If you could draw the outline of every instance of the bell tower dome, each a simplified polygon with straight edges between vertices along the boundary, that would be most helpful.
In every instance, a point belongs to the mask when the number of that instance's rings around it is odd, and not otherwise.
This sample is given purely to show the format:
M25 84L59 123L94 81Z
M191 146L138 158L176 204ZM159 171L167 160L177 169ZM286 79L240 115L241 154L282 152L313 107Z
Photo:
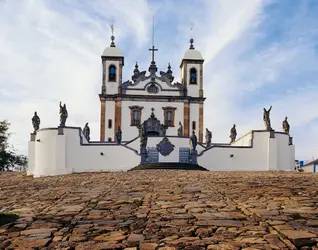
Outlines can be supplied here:
M193 130L198 136L198 139L201 144L203 141L203 115L204 101L205 99L203 95L203 64L204 60L202 56L200 51L196 50L194 46L194 40L191 36L189 49L185 53L180 64L181 78L182 83L185 87L185 91L188 101L184 103L184 136L190 136Z
M120 49L115 45L114 26L113 24L110 25L112 34L111 37L111 42L109 47L105 48L101 56L102 64L102 80L101 93L99 96L101 104L100 129L100 141L114 141L115 137L116 129L121 126L121 101L120 97L116 97L116 95L120 95L122 92L122 74L124 63L124 57ZM115 96L113 100L107 102L107 98Z
M185 53L180 66L182 83L184 84L187 90L188 95L194 97L203 97L203 64L204 60L202 56L200 51L196 50L193 43L194 43L194 39L192 37L190 40L190 46L189 48Z
M101 57L102 61L103 72L102 83L102 89L101 94L121 94L122 74L122 69L124 65L124 58L120 49L120 48L116 47L115 43L114 29L113 25L111 25L112 34L111 39L111 43L109 47L105 48Z

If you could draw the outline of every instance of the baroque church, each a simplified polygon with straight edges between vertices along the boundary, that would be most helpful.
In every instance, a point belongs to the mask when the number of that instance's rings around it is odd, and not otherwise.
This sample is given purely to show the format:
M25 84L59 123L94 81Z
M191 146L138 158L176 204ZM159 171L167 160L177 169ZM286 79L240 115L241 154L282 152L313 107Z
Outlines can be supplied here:
M177 135L177 130L180 123L183 128L183 136L190 136L194 130L199 142L203 143L203 109L205 99L203 95L203 64L204 60L201 54L194 46L194 41L191 37L189 49L185 53L180 63L181 83L174 81L174 76L169 63L166 73L162 71L158 72L154 54L157 50L154 45L150 50L152 53L152 59L148 70L140 71L137 62L130 80L123 79L123 75L124 57L120 49L116 46L114 41L115 37L111 36L112 40L110 46L105 49L101 57L103 71L101 93L99 96L101 105L100 136L100 141L116 141L116 132L119 127L122 131L122 141L128 141L138 136L138 126L149 118L154 117L159 123L157 127L155 123L147 125L147 132L149 136L154 135Z
M204 133L203 114L205 97L203 93L203 64L204 60L201 54L194 46L194 41L191 37L189 48L185 53L180 63L181 82L176 82L169 63L165 72L158 70L155 60L155 45L151 47L152 57L148 70L140 71L137 62L130 79L123 79L124 57L120 49L114 44L115 37L111 36L111 45L102 52L102 80L100 97L100 141L90 141L89 135L86 123L84 130L78 126L66 123L68 115L65 104L60 106L60 125L47 128L39 128L39 124L34 124L34 131L28 144L28 174L37 177L85 172L108 171L124 171L156 168L194 170L225 171L293 171L295 163L295 149L288 131L276 131L270 127L270 110L264 110L265 129L254 129L237 139L235 125L231 130L231 140L221 143L211 141L211 132L207 130L207 137L204 141Z

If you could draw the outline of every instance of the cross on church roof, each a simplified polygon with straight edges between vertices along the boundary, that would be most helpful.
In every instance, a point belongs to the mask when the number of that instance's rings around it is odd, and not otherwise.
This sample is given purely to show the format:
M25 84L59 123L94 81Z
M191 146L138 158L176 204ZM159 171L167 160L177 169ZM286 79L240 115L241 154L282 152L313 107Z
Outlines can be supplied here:
M152 51L152 63L156 62L154 60L154 52L157 51L158 51L158 48L157 50L153 44L152 49L149 49L149 51Z

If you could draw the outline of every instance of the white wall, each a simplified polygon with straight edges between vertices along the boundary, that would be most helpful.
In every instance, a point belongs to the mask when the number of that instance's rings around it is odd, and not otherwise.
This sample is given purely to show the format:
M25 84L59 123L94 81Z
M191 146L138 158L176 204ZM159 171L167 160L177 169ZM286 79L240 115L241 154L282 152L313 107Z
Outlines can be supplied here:
M294 170L295 164L295 146L293 145L289 145L289 136L285 134L279 133L275 133L275 137L277 142L277 155L278 159L277 160L277 164L278 170L291 170L290 171ZM291 167L288 169L284 168L284 166L286 166L288 165ZM290 146L285 146L288 145Z
M31 161L34 154L34 170L30 168L30 172L34 177L64 174L75 172L96 171L125 171L137 166L140 162L140 156L123 146L112 143L89 143L83 138L84 144L80 145L80 138L79 129L75 128L64 128L64 135L58 135L57 129L43 129L38 131L36 137L37 141L29 143L29 157ZM294 146L289 144L289 135L275 132L275 138L270 138L270 132L266 131L253 132L253 140L252 147L226 146L215 146L204 152L204 148L198 145L197 149L199 154L204 153L198 159L198 164L209 170L216 171L257 171L280 170L294 170ZM175 147L172 153L168 156L164 157L159 152L159 158L160 162L178 162L179 158L179 147L189 147L189 138L167 137ZM164 138L160 137L148 137L148 147L155 147ZM138 139L128 146L139 151L140 139ZM233 153L233 157L229 156Z
M251 146L252 136L252 131L239 138L237 138L237 140L230 145L235 146Z
M280 170L293 170L295 164L291 161L294 159L293 151L294 153L294 145L288 145L287 141L289 137L287 134L275 134L275 138L270 138L270 132L264 132L254 132L253 147L248 148L240 147L219 147L217 146L207 151L200 157L198 157L198 163L209 170L218 171L257 171ZM233 157L229 156L233 153ZM274 146L276 142L277 146Z
M177 108L175 111L175 116L174 127L169 127L166 132L166 135L177 135L177 130L179 126L179 120L183 125L183 117L184 111L183 113L184 103L169 102L171 103L161 102L149 102L127 101L122 101L122 140L127 141L131 140L137 136L138 136L138 129L134 126L130 126L131 122L131 117L130 110L129 106L133 106L136 105L144 107L142 110L142 114L141 121L142 122L150 117L152 110L150 109L155 108L154 113L157 119L164 125L164 110L161 108L169 106Z
M32 174L35 166L35 143L37 142L33 141L29 141L28 144L28 166L27 175L28 175Z
M114 141L114 135L115 117L115 101L106 101L105 116L105 141L108 141L109 136L111 139L112 137L112 141ZM108 120L111 119L112 121L112 127L110 128L108 128Z
M112 146L101 144L92 145L91 143L80 145L80 141L79 130L74 128L64 128L64 135L57 135L57 129L45 130L41 130L37 132L36 139L41 141L35 143L35 166L32 174L36 177L52 175L56 175L70 173L90 171L116 171L127 170L139 164L140 160L140 157L132 151L122 146L119 146L115 144ZM125 157L121 157L119 156L125 155Z

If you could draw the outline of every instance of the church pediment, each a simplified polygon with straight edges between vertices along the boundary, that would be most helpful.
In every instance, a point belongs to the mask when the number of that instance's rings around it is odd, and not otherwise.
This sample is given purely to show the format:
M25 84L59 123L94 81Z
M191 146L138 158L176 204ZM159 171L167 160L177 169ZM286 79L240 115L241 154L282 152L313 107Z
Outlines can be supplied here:
M160 93L162 91L167 91L165 90L172 91L184 91L184 85L180 83L176 82L177 83L172 83L173 78L175 77L170 77L167 73L160 71L161 76L153 75L146 76L146 71L144 71L139 73L132 79L135 81L127 81L122 84L122 90L124 94L128 91L131 90L144 90L145 95L146 93L156 94Z

